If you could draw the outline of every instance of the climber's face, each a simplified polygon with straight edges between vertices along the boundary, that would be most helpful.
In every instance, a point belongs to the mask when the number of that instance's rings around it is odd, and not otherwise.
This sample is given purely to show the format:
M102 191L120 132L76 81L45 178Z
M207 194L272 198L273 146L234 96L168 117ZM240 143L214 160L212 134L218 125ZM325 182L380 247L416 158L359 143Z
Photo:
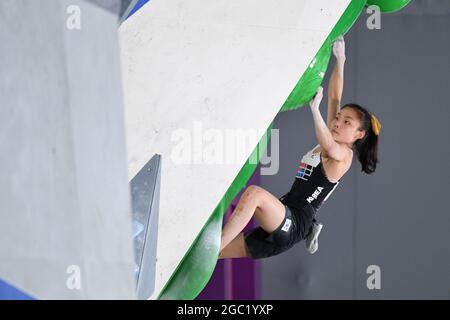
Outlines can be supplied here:
M363 138L365 134L365 130L360 130L362 116L359 111L353 108L349 107L343 107L338 113L332 121L330 130L335 141L343 143L352 144L357 140Z

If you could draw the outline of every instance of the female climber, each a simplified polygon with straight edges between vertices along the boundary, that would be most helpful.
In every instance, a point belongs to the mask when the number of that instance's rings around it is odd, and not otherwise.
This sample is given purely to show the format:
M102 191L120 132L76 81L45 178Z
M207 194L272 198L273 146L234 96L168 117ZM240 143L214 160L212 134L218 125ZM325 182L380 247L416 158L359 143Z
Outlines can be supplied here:
M377 156L378 136L382 126L374 115L358 104L347 104L340 107L344 81L345 47L344 38L340 37L333 44L333 51L336 61L330 80L328 92L328 105L327 124L323 119L319 110L319 106L323 96L323 88L319 89L309 104L313 117L318 144L303 156L290 191L278 199L268 191L256 185L251 185L246 188L232 214L222 231L219 259L247 257L258 259L277 255L289 249L301 240L305 241L308 250L312 253L317 249L317 237L321 227L315 220L316 213L338 185L341 179L351 166L354 154L356 155L365 173L370 174L374 172L378 161ZM248 232L241 232L251 219L253 215L259 226Z

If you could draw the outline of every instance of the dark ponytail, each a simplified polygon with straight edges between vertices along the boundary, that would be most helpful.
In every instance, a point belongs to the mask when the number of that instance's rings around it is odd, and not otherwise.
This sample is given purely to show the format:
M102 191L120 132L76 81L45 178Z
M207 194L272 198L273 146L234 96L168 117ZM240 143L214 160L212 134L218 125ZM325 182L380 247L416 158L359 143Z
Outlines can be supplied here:
M367 174L371 174L375 171L378 160L378 140L379 136L375 133L372 124L372 117L369 111L357 104L346 104L341 108L349 107L355 109L360 115L360 119L361 125L359 129L366 132L365 136L361 139L356 140L352 147L358 158L362 166L362 171Z

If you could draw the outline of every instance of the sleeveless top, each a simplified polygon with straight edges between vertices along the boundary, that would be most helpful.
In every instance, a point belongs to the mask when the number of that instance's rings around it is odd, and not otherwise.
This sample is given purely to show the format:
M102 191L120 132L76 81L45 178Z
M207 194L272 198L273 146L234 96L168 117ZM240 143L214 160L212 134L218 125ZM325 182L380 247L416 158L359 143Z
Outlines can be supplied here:
M313 151L320 144L318 144L304 155L301 160L293 183L289 192L280 198L280 201L287 205L296 208L302 208L308 202L314 209L317 213L324 201L326 201L331 194L340 182L340 178L337 182L332 182L327 178L321 159L321 152L313 153Z

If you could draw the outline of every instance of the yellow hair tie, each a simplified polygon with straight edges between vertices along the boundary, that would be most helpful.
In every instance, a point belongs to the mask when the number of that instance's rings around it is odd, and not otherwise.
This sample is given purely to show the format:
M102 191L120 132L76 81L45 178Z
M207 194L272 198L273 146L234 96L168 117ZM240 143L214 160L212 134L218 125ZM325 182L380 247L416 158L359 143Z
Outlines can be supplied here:
M378 136L380 132L381 128L381 124L375 116L376 115L371 114L371 121L373 132Z

